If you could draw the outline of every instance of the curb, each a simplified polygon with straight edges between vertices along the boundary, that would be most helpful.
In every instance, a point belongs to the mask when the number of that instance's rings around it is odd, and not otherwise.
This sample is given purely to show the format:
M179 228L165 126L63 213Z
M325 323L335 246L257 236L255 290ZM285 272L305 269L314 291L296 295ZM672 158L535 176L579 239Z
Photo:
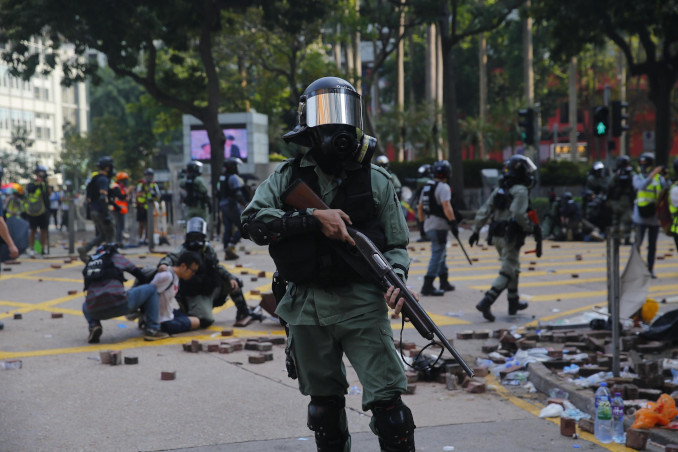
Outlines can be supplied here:
M536 389L543 393L548 395L552 389L558 388L564 391L568 394L568 400L580 410L593 416L594 412L594 393L590 390L581 388L560 378L540 362L528 363L529 376L528 380L533 383ZM674 444L678 443L678 431L660 428L648 429L649 435L649 440L662 445ZM633 422L633 416L625 415L624 420L625 429L628 429Z

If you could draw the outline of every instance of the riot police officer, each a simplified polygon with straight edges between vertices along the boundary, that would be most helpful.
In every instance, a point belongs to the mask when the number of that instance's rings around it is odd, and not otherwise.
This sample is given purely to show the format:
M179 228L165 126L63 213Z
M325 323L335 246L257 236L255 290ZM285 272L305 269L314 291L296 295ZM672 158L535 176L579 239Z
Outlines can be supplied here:
M180 179L180 188L184 190L183 202L185 207L185 214L186 218L200 217L205 220L208 220L209 200L208 191L205 182L201 176L203 165L200 161L192 161L187 164L185 174Z
M632 224L632 218L634 194L634 189L633 185L634 173L628 156L623 155L617 158L615 165L615 170L609 181L608 188L607 198L612 209L612 232L621 234L626 245L630 244L630 235Z
M389 174L395 190L397 195L400 200L401 197L402 185L398 177L392 170L390 167L388 157L384 155L381 155L375 158L375 164L385 169Z
M661 166L654 167L654 154L647 152L640 155L639 161L641 170L639 174L635 174L633 178L633 185L637 192L634 206L632 219L635 227L635 246L640 250L646 230L648 231L648 246L647 265L652 278L656 278L653 270L654 266L656 251L656 247L660 225L656 213L656 208L660 191L668 185L661 174L663 167Z
M508 289L508 313L513 316L520 310L527 309L528 303L520 301L518 292L519 268L519 256L526 234L533 233L536 239L541 240L541 230L539 225L533 224L528 217L529 199L529 189L533 184L533 173L537 168L530 159L522 155L514 155L505 163L503 178L476 214L473 232L468 242L472 246L478 242L480 229L489 221L489 244L491 238L500 256L501 264L499 274L476 307L487 321L493 322L495 318L490 309L493 303L504 289Z
M88 258L88 253L90 249L103 243L114 243L114 227L112 215L112 207L109 203L109 194L110 180L115 174L114 163L112 157L106 156L99 159L97 164L98 172L94 174L86 189L86 194L89 205L91 218L94 224L96 236L85 244L77 249L80 259L87 264Z
M199 254L202 260L202 264L195 275L189 280L181 280L179 284L179 290L176 297L183 310L188 316L197 317L200 321L200 327L205 328L214 323L213 308L223 305L229 295L236 306L236 326L245 326L254 318L262 320L261 314L250 309L246 303L242 291L242 282L227 271L225 267L219 264L216 251L206 239L207 229L207 224L205 220L199 217L193 217L187 221L185 241L179 248L169 253L161 259L158 265L158 271L163 271L172 266L176 266L180 255L188 250Z
M241 235L241 222L240 218L241 210L241 206L247 202L243 194L243 190L244 183L238 173L238 166L241 162L239 158L229 158L224 161L224 172L220 175L218 187L219 199L219 206L222 216L222 221L224 229L222 241L225 255L224 260L231 260L240 258L235 252L235 245L240 241Z
M607 191L608 182L607 177L607 173L605 169L605 165L600 161L596 161L593 165L587 176L585 187L590 190L596 195L605 194Z
M451 171L451 166L448 161L443 160L435 163L432 168L434 179L423 187L420 200L418 204L418 215L420 222L424 223L425 234L431 241L431 255L427 271L424 277L424 284L421 290L421 294L427 296L441 296L446 291L452 291L456 288L448 282L448 268L446 264L446 248L448 231L452 230L453 236L458 237L458 227L451 201L451 189L447 182ZM440 289L436 289L433 285L434 279L440 276Z
M425 164L420 166L417 170L418 178L405 178L404 181L407 186L414 188L413 193L409 201L410 206L418 205L422 190L425 185L432 180L431 173L431 164ZM415 217L420 235L416 242L423 242L430 241L426 235L424 229L424 223L419 220L419 216L415 214Z
M372 410L371 429L379 438L382 450L397 451L414 451L414 426L411 412L401 399L407 384L401 359L393 346L387 304L399 310L403 300L391 288L385 295L377 283L358 273L335 252L343 243L355 244L346 229L346 222L366 234L380 249L400 276L406 280L409 266L407 250L408 230L388 173L370 162L377 141L363 133L361 97L350 83L336 77L323 77L309 85L300 99L297 127L282 138L310 149L305 154L283 163L258 188L242 215L244 236L261 245L267 245L281 276L290 283L275 311L289 326L288 352L296 364L300 393L312 396L308 408L308 427L314 431L318 450L350 451L350 437L344 407L348 384L342 358L346 353L363 384L362 408ZM281 202L281 194L297 179L304 180L331 208L327 210L313 209L295 210Z

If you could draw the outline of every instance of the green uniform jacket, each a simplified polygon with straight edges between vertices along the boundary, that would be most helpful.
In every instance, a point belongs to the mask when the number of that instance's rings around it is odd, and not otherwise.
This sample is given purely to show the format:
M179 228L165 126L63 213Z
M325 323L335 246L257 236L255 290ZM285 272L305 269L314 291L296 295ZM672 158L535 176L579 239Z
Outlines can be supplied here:
M501 221L514 219L524 232L528 233L532 232L533 226L527 214L527 210L529 205L529 189L523 185L515 185L510 188L509 192L512 197L511 203L508 209L498 210L494 209L494 197L500 188L495 188L489 197L477 212L475 217L474 232L479 232L482 227L490 220L497 221Z
M207 203L209 203L209 197L207 187L202 177L198 175L193 178L193 195L195 204L191 206L187 205L185 200L183 201L186 209L185 213L187 218L197 216L207 220L208 214ZM186 189L186 177L184 176L179 181L181 189Z
M381 315L387 315L387 306L384 300L382 289L375 283L359 281L343 286L326 287L316 284L289 284L287 292L278 306L276 313L291 325L331 325L370 312ZM409 238L409 232L396 197L389 175L384 169L372 165L371 182L376 215L384 226L387 250L383 253L392 265L397 264L409 270L409 259L406 248ZM291 159L280 165L257 189L252 200L242 213L243 223L253 214L256 219L266 223L283 216L284 212L280 196L289 184L292 172ZM339 179L326 174L320 170L307 152L300 162L301 167L313 166L317 175L322 198L329 206L337 192ZM395 270L402 278L406 277L400 268ZM314 209L307 209L310 215Z

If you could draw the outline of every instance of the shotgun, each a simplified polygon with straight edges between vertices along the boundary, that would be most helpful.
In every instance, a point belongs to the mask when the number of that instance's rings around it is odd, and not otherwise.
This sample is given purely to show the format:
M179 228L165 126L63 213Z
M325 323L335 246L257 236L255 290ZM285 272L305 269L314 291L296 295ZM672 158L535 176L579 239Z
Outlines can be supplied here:
M400 290L399 296L405 300L402 311L405 317L409 319L421 336L433 342L435 336L451 354L469 376L473 377L474 373L407 288L405 284L398 276L385 257L369 238L359 231L352 227L347 225L348 232L357 245L349 252L339 246L335 247L343 259L355 268L367 268L368 272L384 291L393 285ZM329 208L319 196L300 178L291 183L281 196L281 200L286 204L298 210L309 208L325 210Z

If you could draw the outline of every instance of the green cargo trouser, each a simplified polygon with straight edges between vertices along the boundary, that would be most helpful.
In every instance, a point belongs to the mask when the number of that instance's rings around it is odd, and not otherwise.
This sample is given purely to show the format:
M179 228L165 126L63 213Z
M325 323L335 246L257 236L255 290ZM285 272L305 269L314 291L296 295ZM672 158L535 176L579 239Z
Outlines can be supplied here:
M394 346L392 330L388 318L375 312L366 314L335 324L326 326L310 325L289 325L289 349L296 365L300 392L305 395L318 396L337 396L342 397L346 394L348 386L343 358L344 352L354 368L363 387L362 404L363 410L371 409L375 401L385 401L390 400L404 393L408 387L402 362Z
M517 294L520 269L519 256L520 249L511 243L507 243L503 237L495 237L493 240L501 261L501 266L498 277L493 282L489 293L494 301L504 289L508 289L509 295Z
M88 251L92 248L103 243L114 243L114 227L110 213L107 212L103 213L96 211L91 211L91 217L93 224L94 222L96 236L88 241L83 247Z

